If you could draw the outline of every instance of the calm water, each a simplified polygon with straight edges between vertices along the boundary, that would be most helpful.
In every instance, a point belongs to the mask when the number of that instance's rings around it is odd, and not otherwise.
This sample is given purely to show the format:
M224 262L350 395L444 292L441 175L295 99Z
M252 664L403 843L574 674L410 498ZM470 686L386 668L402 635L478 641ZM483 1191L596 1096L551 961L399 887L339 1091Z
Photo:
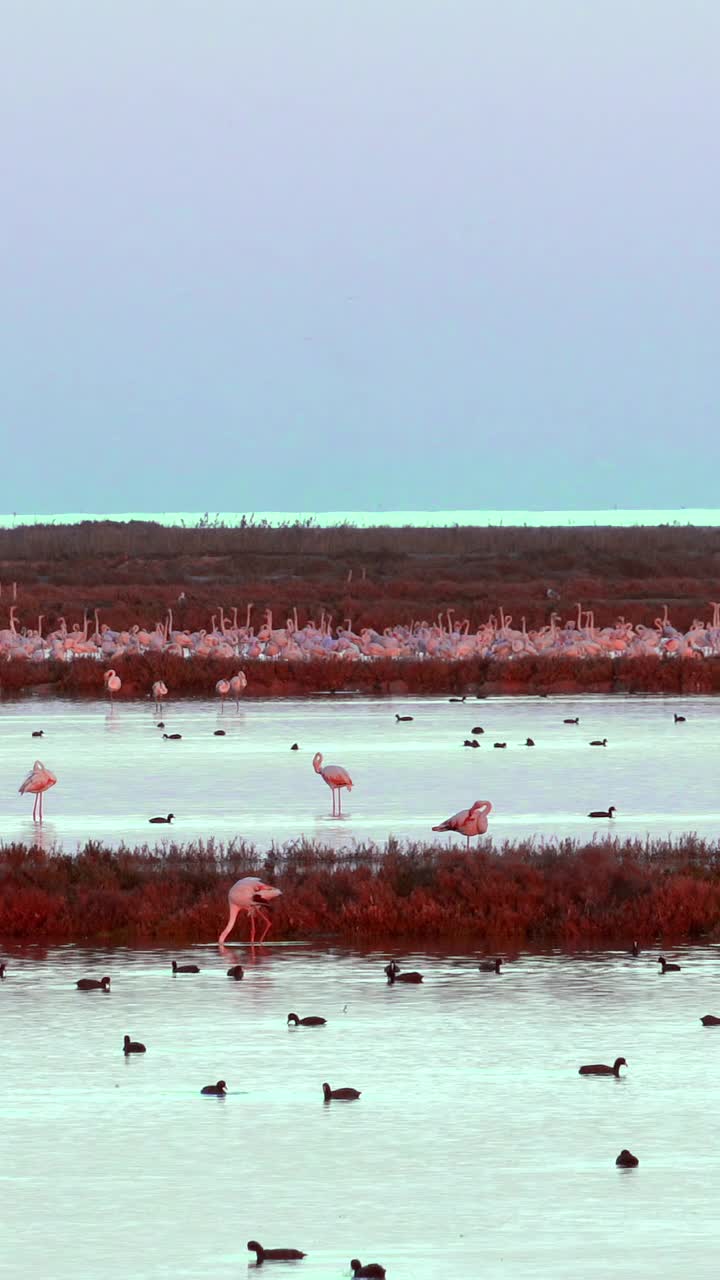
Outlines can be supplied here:
M2 986L3 1066L0 1108L3 1237L0 1276L106 1280L234 1280L248 1270L247 1239L305 1249L309 1257L291 1271L307 1280L347 1277L350 1256L385 1264L390 1280L448 1280L632 1276L637 1280L713 1277L720 1164L715 1128L720 1030L703 1029L699 1016L720 1010L717 948L680 951L683 972L660 977L650 955L633 960L624 954L517 956L500 977L474 972L477 955L402 956L403 963L426 973L422 987L388 988L381 969L388 956L289 946L266 947L253 964L247 949L197 948L181 956L201 964L201 975L172 978L169 952L32 948L12 956ZM630 1067L622 1080L579 1078L578 1065L626 1056ZM321 1081L360 1088L359 1102L322 1104ZM76 977L111 973L112 992L77 993ZM326 1015L326 1028L288 1030L288 1011ZM121 1050L125 1032L147 1043L147 1055L125 1059ZM202 1085L225 1077L230 1091L224 1100L199 1097ZM638 1170L620 1171L613 1163L624 1145L641 1158ZM243 983L227 980L224 969L238 958L248 966ZM289 1275L288 1266L268 1266L263 1274Z
M491 833L498 840L531 835L589 837L610 824L586 819L590 809L618 808L612 831L620 837L677 834L691 830L717 837L720 821L717 763L720 746L720 702L714 699L613 698L589 696L569 698L498 698L457 704L444 699L383 700L360 697L243 701L239 714L229 707L220 715L217 700L170 703L162 712L167 732L181 732L182 742L163 741L150 705L29 699L0 703L0 840L34 840L38 833L31 820L32 798L17 795L20 782L37 756L58 775L58 784L46 795L42 842L71 848L90 837L111 843L153 840L169 829L148 826L148 817L173 811L175 839L243 837L264 846L303 835L339 845L355 839L431 838L431 826L476 799L492 800ZM330 790L312 770L312 756L316 750L349 770L356 786L343 800L346 816L332 820ZM485 727L479 750L465 749L461 744L475 726ZM608 738L607 749L589 747L591 738ZM413 723L395 723L395 712L414 716ZM688 722L675 725L672 712L684 712ZM563 718L579 716L580 726L563 725ZM493 750L493 741L508 741L507 750ZM42 741L30 737L34 728L45 730ZM536 741L535 748L520 747L528 735ZM212 736L218 726L227 730L224 739Z
M720 508L622 509L584 510L500 510L496 509L411 511L338 511L316 512L226 512L210 513L210 519L233 528L244 520L267 523L274 526L310 520L319 526L330 527L348 523L360 527L382 526L389 527L500 526L608 526L623 527L674 524L710 527L720 525ZM60 525L96 520L130 521L137 520L153 521L165 525L185 525L193 527L208 519L208 512L125 512L124 513L0 514L0 527L53 522Z

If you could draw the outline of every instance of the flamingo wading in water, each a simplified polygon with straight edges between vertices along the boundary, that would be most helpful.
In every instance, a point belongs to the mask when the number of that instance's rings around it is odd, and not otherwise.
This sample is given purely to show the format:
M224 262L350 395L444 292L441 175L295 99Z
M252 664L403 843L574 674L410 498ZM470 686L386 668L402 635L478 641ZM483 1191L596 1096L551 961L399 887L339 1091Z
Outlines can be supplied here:
M42 810L42 801L43 793L55 784L57 780L55 775L40 762L36 760L32 770L23 781L19 789L19 794L30 793L36 795L33 810L33 821L42 822L43 815Z
M119 692L122 686L122 681L116 674L114 669L110 669L104 673L104 680L112 701L115 693Z
M341 792L342 788L352 789L353 784L349 774L343 767L335 765L322 766L323 756L318 751L313 758L313 768L323 779L332 790L333 810L333 816L341 816ZM337 794L337 811L336 808L336 792Z
M152 686L152 692L155 702L155 711L159 713L162 708L162 700L167 698L168 694L168 690L167 687L163 681L155 681Z
M235 676L231 677L229 684L231 693L235 699L236 707L236 711L239 710L239 700L247 685L247 678L243 671L239 671Z
M454 831L467 837L467 849L469 850L471 837L483 835L488 831L488 816L492 809L492 803L488 801L476 801L470 808L458 812L442 823L432 828L433 831Z
M246 911L250 920L250 944L255 943L255 920L258 915L265 924L265 929L258 941L262 942L267 935L271 925L271 917L262 910L263 906L282 894L281 890L266 884L258 877L244 877L236 882L228 892L228 900L230 911L228 922L218 941L221 946L232 930L240 911Z

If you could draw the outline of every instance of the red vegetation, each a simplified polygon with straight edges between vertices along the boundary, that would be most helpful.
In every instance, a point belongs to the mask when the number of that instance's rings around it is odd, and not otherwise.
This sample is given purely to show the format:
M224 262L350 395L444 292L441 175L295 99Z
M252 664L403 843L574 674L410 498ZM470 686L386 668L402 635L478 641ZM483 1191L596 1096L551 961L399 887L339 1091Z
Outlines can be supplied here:
M501 949L550 946L627 945L636 937L643 948L717 935L720 916L720 845L687 836L677 841L520 844L472 852L436 845L361 846L339 852L302 841L262 856L246 845L180 845L113 851L90 843L74 857L15 845L0 848L0 934L5 946L43 939L49 943L184 944L214 941L227 918L227 889L241 875L257 873L284 890L274 906L274 937L290 938L334 937L356 943L415 939ZM240 923L235 936L247 936Z

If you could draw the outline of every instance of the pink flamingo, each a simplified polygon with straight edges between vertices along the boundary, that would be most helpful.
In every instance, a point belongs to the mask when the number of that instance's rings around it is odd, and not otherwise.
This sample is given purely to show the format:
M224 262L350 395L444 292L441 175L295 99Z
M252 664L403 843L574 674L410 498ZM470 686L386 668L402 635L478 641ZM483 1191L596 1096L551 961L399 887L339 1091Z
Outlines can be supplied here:
M162 708L162 699L167 698L168 694L168 690L167 687L163 681L155 681L152 686L152 694L155 700L155 708L156 712L160 712Z
M19 789L19 794L30 793L36 795L33 810L33 821L42 822L43 815L42 810L42 797L44 792L57 783L55 775L43 765L41 761L36 760L31 771L24 780Z
M225 700L230 692L230 682L224 679L220 679L216 684L215 688L216 692L221 698L221 710L224 714L224 706Z
M244 877L237 881L228 892L228 900L230 911L228 923L218 940L221 946L231 931L240 911L246 911L250 919L250 943L255 944L255 919L258 915L265 923L265 929L258 941L262 943L271 926L271 917L262 911L262 906L283 893L280 890L266 884L257 877Z
M322 766L323 757L321 753L316 753L313 759L313 768L323 779L332 790L333 808L333 816L339 816L341 812L341 789L345 787L351 791L353 784L348 772L342 767L334 765ZM337 792L337 815L335 797Z
M488 816L493 807L490 801L476 801L470 808L458 812L442 823L432 828L433 831L454 831L467 837L467 849L469 850L471 837L483 835L488 831Z
M110 695L111 701L114 697L114 693L118 693L122 686L122 681L116 674L114 669L110 669L104 673L104 680Z
M234 697L236 702L236 710L239 710L239 700L247 685L247 679L243 671L239 671L236 675L231 678L229 684L230 691Z

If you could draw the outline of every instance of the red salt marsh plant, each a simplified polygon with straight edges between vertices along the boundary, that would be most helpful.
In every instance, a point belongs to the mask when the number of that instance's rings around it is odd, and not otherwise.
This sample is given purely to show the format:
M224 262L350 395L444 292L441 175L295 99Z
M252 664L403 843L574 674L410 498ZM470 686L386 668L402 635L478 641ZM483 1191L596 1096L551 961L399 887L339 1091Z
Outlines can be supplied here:
M560 946L626 945L636 937L643 947L716 937L720 918L720 845L689 836L673 841L518 842L469 852L441 844L355 845L339 852L304 840L262 853L241 842L223 845L212 842L112 850L90 843L73 855L18 845L0 847L0 937L5 945L35 941L64 942L187 944L215 940L226 919L228 886L243 875L258 874L283 890L274 908L273 937L310 939L331 936L358 944L407 940L509 948Z

